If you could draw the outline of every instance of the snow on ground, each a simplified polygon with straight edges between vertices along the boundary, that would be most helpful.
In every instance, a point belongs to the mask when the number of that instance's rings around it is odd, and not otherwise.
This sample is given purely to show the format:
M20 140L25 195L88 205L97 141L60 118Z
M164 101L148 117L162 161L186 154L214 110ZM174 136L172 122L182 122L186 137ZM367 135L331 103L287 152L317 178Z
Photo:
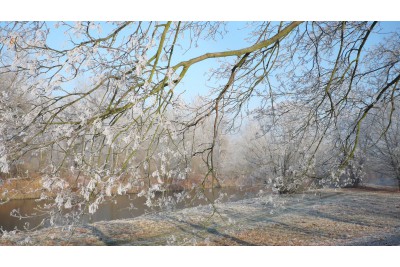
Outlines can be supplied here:
M375 191L356 189L325 189L304 194L278 196L273 195L220 204L213 207L209 205L175 211L150 214L131 219L100 222L74 228L72 231L64 231L60 228L48 228L28 234L20 233L0 238L0 244L5 245L400 245L400 194L396 192Z

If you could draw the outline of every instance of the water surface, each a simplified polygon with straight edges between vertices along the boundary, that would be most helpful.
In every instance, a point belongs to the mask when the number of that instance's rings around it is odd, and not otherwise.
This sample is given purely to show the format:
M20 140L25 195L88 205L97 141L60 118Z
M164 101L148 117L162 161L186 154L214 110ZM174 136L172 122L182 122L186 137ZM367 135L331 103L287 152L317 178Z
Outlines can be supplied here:
M100 221L106 221L120 219L133 218L147 213L159 211L161 209L179 209L201 205L208 204L207 200L203 198L201 199L195 197L195 192L187 192L188 198L174 205L161 208L157 207L149 208L146 204L146 197L139 197L135 194L131 194L118 196L111 201L107 201L101 204L95 214L83 216L80 221L83 223L90 223ZM0 206L0 226L4 230L10 231L16 229L22 229L29 223L29 230L41 223L45 216L36 216L29 218L18 218L10 216L10 212L14 209L19 210L21 215L28 215L33 213L40 214L36 209L38 201L33 199L28 199L24 200L12 200ZM206 190L206 195L209 200L213 200L218 199L222 202L233 201L254 197L263 189L262 186L254 186L252 187L228 187L211 190ZM181 192L158 193L155 198L156 201L162 198L172 197L173 195Z

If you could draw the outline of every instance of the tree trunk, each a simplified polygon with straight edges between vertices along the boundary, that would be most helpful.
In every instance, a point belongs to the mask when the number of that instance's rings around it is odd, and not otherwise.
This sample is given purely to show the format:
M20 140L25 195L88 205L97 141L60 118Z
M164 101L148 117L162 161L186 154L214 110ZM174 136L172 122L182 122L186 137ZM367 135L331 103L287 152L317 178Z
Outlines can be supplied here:
M400 193L400 177L397 177L398 183L398 190Z

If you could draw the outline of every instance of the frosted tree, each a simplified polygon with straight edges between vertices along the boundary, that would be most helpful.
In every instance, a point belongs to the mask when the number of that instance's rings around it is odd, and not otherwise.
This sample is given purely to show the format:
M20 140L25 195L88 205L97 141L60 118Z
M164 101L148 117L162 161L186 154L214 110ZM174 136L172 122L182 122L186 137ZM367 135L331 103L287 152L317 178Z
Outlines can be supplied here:
M399 110L395 107L395 103L393 102L374 111L369 121L372 127L369 129L370 147L368 151L369 161L371 165L370 169L381 176L394 178L398 181L399 191L400 189L400 115Z
M180 158L203 154L208 168L205 178L217 179L218 138L223 119L225 129L237 130L243 117L252 112L260 117L267 116L277 117L276 106L287 102L306 111L295 126L304 132L314 131L307 157L312 161L328 133L350 112L354 116L344 136L349 141L349 152L341 164L344 165L354 157L363 121L373 107L388 102L398 97L399 67L399 31L391 32L375 44L370 46L370 39L381 31L379 22L249 22L246 27L248 45L240 49L211 52L187 59L177 51L190 49L205 40L217 40L225 35L225 22L61 22L57 23L37 22L1 22L0 27L0 74L16 75L20 82L16 94L29 95L28 109L24 111L23 119L16 121L16 135L5 137L6 125L0 123L0 172L8 172L13 162L34 151L46 151L47 166L41 166L43 188L42 199L53 199L53 215L64 209L93 213L105 198L124 193L136 187L149 191L158 190L165 184L162 177L182 177L182 164L170 164ZM182 101L178 90L189 69L203 61L219 61L219 67L210 70L210 78L216 81L201 106L189 106ZM196 147L189 155L183 143L184 135L198 127L206 120L212 120L212 131L206 150ZM57 33L65 40L62 46L52 44L50 36ZM73 86L78 79L85 79L85 86ZM9 118L14 111L8 109L1 117ZM252 101L259 103L258 108L249 108Z

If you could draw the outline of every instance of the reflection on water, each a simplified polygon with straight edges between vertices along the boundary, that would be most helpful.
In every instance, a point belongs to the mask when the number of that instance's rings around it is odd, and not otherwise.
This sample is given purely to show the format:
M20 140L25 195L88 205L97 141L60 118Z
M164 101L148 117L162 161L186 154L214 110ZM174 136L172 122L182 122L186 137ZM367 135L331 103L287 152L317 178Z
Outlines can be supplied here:
M16 226L19 229L23 229L28 223L30 227L37 225L43 220L44 216L35 216L31 218L27 219L21 219L9 216L13 209L19 209L21 215L24 216L32 214L35 215L36 209L38 202L32 199L25 200L12 200L4 204L0 205L0 226L4 230L10 231L15 229Z
M95 214L82 217L81 222L83 223L121 219L137 217L146 213L158 211L161 208L149 208L146 204L146 197L139 197L135 194L131 194L117 197L111 201L107 201L100 205L99 208ZM21 229L29 222L29 228L37 226L46 217L42 216L37 216L29 218L23 218L21 219L10 216L10 212L14 209L19 209L21 215L28 215L33 213L40 214L36 208L38 203L43 203L32 199L26 200L13 200L0 206L0 226L4 230L10 231L16 228ZM218 198L221 202L233 201L248 198L255 197L262 187L258 186L256 187L229 187L211 190L206 190L205 194L210 200L214 200ZM171 209L178 209L206 204L208 203L206 199L200 199L195 196L195 192L187 192L187 198L172 207L164 207ZM176 193L176 192L157 194L155 198L156 201L162 198L170 197Z

